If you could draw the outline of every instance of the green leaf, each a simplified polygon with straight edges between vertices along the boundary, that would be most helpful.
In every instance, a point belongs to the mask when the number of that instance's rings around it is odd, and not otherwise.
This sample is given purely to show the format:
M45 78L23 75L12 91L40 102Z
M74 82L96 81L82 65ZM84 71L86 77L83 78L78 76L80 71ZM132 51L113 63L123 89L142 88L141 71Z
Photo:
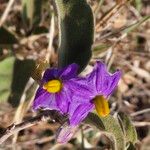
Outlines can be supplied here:
M131 143L128 143L128 145L127 150L136 150L135 145L134 147L133 143L129 142Z
M31 76L31 75L35 68L35 61L31 59L21 60L20 60L16 58L14 63L13 70L13 77L11 85L11 92L8 99L8 102L14 107L18 106L19 103L25 87L28 81Z
M37 26L39 27L35 27L32 32L32 34L36 35L35 34L37 35L40 34L44 33L48 33L49 31L46 27L42 26Z
M22 0L22 8L23 6L22 16L24 23L25 27L28 31L38 26L41 20L42 3L42 0Z
M130 142L134 144L135 144L136 141L137 143L137 133L135 128L132 123L131 119L125 114L120 112L118 115L118 119L120 124L121 125L125 136L126 142Z
M17 43L18 41L14 34L11 32L5 27L0 27L0 38L1 36L0 41L0 47L7 47L12 45L13 44Z
M12 74L14 61L14 57L9 57L4 60L0 62L0 102L5 101L6 101L10 92L10 86L12 78Z
M115 150L124 150L125 148L125 139L121 128L119 123L118 122L113 116L109 115L106 117L100 117L97 115L93 113L89 113L89 114L85 120L85 123L88 123L93 125L99 129L103 131L105 131L105 135L115 144L113 146Z
M125 139L121 128L118 122L113 116L109 115L105 117L100 117L100 118L102 121L105 127L106 132L107 132L114 137L115 141L115 150L124 150L125 148Z
M91 125L96 127L96 128L101 130L105 130L105 127L102 121L97 114L93 113L89 113L87 117L85 118L84 123L87 123Z
M60 33L59 32L60 39L59 37L60 42L60 46L58 50L58 66L61 68L66 66L72 63L77 63L79 66L79 71L81 71L85 68L91 57L91 47L93 43L94 23L93 14L91 9L86 0L55 0L57 8L59 21Z

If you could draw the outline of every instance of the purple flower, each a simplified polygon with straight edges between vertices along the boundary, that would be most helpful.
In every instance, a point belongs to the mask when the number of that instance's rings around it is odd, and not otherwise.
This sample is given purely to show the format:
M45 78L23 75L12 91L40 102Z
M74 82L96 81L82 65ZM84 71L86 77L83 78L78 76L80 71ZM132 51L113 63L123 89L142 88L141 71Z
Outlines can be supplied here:
M116 71L114 74L110 74L107 70L105 64L101 63L102 62L97 62L92 72L86 77L77 77L78 66L76 64L72 64L67 67L63 69L47 69L44 74L42 79L41 84L37 91L33 105L33 109L36 110L41 108L53 110L56 110L63 114L67 114L69 121L67 124L69 125L64 128L61 128L58 135L59 142L65 142L69 140L72 136L76 130L72 130L77 128L80 123L88 114L90 112L95 108L100 116L106 116L109 112L109 108L107 100L117 85L121 75L120 71Z
M105 116L109 114L110 110L109 109L108 101L107 101L109 97L112 93L116 87L118 83L120 78L121 78L121 72L119 71L117 71L113 74L112 74L108 72L105 64L101 62L97 62L93 70L87 77L89 84L93 86L93 93L94 97L92 101L93 101L94 104L98 114L101 116Z
M89 112L96 108L97 113L101 116L105 116L109 114L110 110L109 109L108 102L107 100L112 93L113 91L116 87L121 76L121 71L116 71L113 75L108 72L105 64L101 62L97 62L93 70L85 79L85 80L84 84L89 86L84 86L83 85L84 89L83 91L81 85L80 88L81 92L77 94L76 94L72 97L72 101L69 106L68 112L70 121L70 125L66 126L67 125L63 126L62 127L57 135L57 141L61 142L61 143L69 141L76 131L80 122L87 116ZM72 88L76 89L78 85L75 80L71 83L72 87ZM86 91L89 91L93 94L91 95L88 94L89 97L86 96ZM82 96L82 91L85 93ZM89 90L85 89L89 87Z
M93 94L92 95L93 91L89 86L86 79L81 77L77 76L78 67L76 64L72 64L67 67L63 69L47 69L45 72L41 81L41 84L36 93L35 98L33 104L33 109L36 110L41 108L46 109L52 110L56 110L63 114L67 114L69 119L69 123L71 126L75 126L81 122L87 115L89 111L92 111L93 107L92 103L89 103L89 99L91 99ZM86 102L83 100L87 100L88 98L88 103L84 103Z

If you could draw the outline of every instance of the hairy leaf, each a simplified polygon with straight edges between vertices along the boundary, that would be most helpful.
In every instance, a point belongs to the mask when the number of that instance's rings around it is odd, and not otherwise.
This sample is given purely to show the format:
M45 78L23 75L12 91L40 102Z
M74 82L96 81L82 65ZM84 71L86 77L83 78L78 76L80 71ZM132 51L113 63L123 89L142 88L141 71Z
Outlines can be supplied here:
M89 113L89 114L85 120L87 124L88 123L94 125L94 126L103 131L106 131L104 132L107 137L114 143L113 148L113 149L118 150L124 150L125 148L125 139L121 128L118 122L113 116L109 115L105 117L100 117L95 114L91 113Z
M20 60L16 58L15 61L13 69L13 77L11 85L11 92L9 96L8 102L13 106L15 107L18 106L19 103L25 87L28 81L31 76L32 73L35 68L35 61L33 60Z
M101 130L105 130L105 127L102 121L97 114L93 113L89 113L87 117L85 118L84 122L96 127L96 128Z
M59 24L59 40L60 44L58 52L58 64L60 68L64 67L72 63L77 63L80 67L80 71L84 69L86 66L91 56L91 48L93 41L93 34L94 30L93 26L93 15L92 11L90 7L87 3L86 0L55 0L58 12Z
M17 43L17 39L13 33L9 31L6 27L0 27L0 38L1 36L0 41L0 47L7 47L13 44Z
M115 148L116 146L115 150L124 150L125 148L125 139L121 128L118 122L113 116L109 115L105 117L100 117L100 118L102 121L105 127L107 132L115 138Z
M123 113L119 113L118 116L119 122L122 127L123 131L125 136L126 142L132 142L134 144L137 140L137 134L135 128L132 123L130 118L125 114Z
M10 87L12 78L12 74L14 61L14 57L9 57L4 60L0 62L0 102L2 101L6 101L10 92Z

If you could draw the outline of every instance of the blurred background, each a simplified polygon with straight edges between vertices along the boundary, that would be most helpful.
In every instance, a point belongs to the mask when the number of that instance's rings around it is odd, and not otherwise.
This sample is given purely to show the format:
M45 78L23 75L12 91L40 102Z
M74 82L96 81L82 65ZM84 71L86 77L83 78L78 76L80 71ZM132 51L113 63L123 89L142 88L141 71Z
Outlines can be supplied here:
M90 71L96 60L101 60L106 63L110 72L112 72L118 69L122 70L123 74L118 86L118 88L110 99L111 113L113 114L120 111L128 114L132 120L137 132L139 140L136 145L136 149L149 150L150 148L150 5L149 0L134 0L130 2L123 0L87 0L93 11L95 24L94 44L92 46L92 57L84 72ZM0 0L0 132L5 128L14 122L19 123L37 114L31 111L31 106L34 95L38 85L37 83L41 77L41 73L49 61L51 66L57 66L57 50L59 42L58 35L58 19L55 5L53 0ZM0 145L0 149L18 149L22 150L35 149L40 149L45 150L50 149L54 150L55 149L82 149L81 131L79 131L69 143L61 145L55 142L55 138L54 135L59 126L59 124L51 122L50 123L42 122L40 124L24 130L14 135L5 142L5 144ZM93 149L98 149L107 150L111 149L108 139L94 129L85 127L84 130L85 147Z

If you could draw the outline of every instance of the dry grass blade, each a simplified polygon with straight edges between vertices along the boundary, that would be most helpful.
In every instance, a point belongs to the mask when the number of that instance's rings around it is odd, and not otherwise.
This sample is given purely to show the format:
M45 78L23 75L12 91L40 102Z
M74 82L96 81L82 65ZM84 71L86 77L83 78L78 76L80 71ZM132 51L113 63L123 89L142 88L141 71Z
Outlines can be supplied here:
M150 122L133 122L134 126L138 127L149 126L150 126Z
M146 16L144 17L140 20L128 26L125 26L119 29L114 30L111 32L107 33L99 38L99 40L98 38L99 42L103 40L105 40L110 37L112 37L118 34L119 33L128 33L134 30L138 27L143 23L149 20L150 18L150 16Z
M3 25L6 20L9 13L13 4L15 1L16 0L10 0L2 16L0 20L0 27Z
M114 18L114 15L120 11L127 3L131 1L132 0L128 0L124 1L121 3L115 5L105 16L101 19L99 23L98 22L95 28L96 32L99 32L103 30L105 28L103 27L107 25L108 27L109 24L110 18L111 20L113 16Z
M39 139L35 139L27 141L22 142L18 142L14 144L13 145L14 146L25 146L37 144L42 144L48 142L49 142L55 139L55 136L51 136L49 137L44 137ZM12 148L12 145L12 144L6 146L9 148Z
M31 77L27 83L21 98L20 103L15 113L14 119L13 122L17 123L15 124L21 123L23 118L25 114L29 108L30 104L30 102L27 103L26 99L27 101L27 91L31 88L34 83L34 81ZM18 133L15 133L12 141L13 144L16 143L18 137Z
M52 47L54 37L55 29L55 24L54 15L52 15L51 20L51 22L49 32L49 42L47 50L46 60L49 64L50 62L50 60L52 55L53 49L53 45Z
M134 72L139 76L144 78L148 81L150 81L150 73L143 69L138 67L136 67L126 62L127 66Z
M129 114L133 117L138 116L136 115L140 115L144 113L149 113L150 112L150 108L142 110L132 113L133 114Z

